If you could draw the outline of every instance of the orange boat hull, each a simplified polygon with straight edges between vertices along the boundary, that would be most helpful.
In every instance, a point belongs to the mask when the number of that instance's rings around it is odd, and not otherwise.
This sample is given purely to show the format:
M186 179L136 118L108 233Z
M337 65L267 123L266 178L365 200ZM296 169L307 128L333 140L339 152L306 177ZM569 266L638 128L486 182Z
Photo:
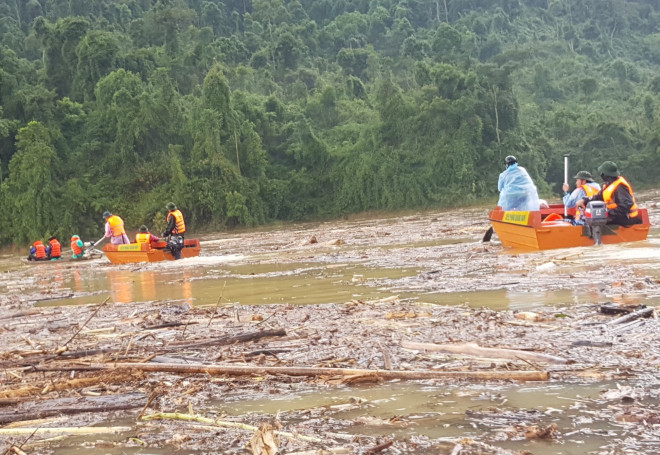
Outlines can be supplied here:
M504 246L520 249L531 250L542 250L588 246L594 245L595 241L589 234L589 230L584 226L574 226L569 223L558 221L542 222L546 217L554 213L563 215L563 205L554 205L549 208L532 212L504 211L499 207L491 211L489 218L495 231ZM613 244L646 240L650 227L647 209L639 209L642 220L642 224L626 227L615 225L602 226L602 244ZM569 209L569 214L574 214L574 209Z
M135 243L126 245L115 245L109 244L104 247L103 251L111 263L118 264L146 262L156 262L168 260L175 260L171 253L166 247L166 242L162 241L149 244L139 244ZM201 247L200 243L198 239L184 240L184 247L181 251L181 258L195 257L200 255Z

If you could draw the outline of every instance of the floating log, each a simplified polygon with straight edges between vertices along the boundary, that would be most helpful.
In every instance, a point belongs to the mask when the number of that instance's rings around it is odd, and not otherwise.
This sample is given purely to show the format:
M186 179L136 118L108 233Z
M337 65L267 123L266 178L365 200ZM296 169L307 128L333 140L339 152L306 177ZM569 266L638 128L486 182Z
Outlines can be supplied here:
M620 317L615 319L608 322L607 325L613 325L620 324L631 321L641 318L648 318L652 315L654 311L654 307L648 307L633 312Z
M179 374L198 374L239 376L248 375L261 375L318 376L350 376L369 375L379 377L384 380L400 379L405 380L448 379L497 380L534 381L546 381L550 375L545 371L410 371L355 369L343 368L313 367L280 367L208 364L185 364L117 363L112 364L92 364L87 368L100 371L125 370L137 370L149 372L165 372Z
M523 360L534 362L542 362L556 364L568 364L570 360L560 357L544 354L518 350L493 348L484 348L479 346L475 343L451 344L442 344L422 343L406 341L402 341L401 346L407 349L432 351L466 355L491 359L495 358L500 359Z

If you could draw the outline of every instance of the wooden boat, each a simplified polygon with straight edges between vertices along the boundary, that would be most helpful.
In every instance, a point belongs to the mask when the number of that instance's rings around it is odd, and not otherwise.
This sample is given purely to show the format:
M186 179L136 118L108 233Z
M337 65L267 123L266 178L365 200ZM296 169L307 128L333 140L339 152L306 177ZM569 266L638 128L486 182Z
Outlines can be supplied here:
M107 244L102 250L111 262L117 264L144 262L155 262L169 260L174 260L174 258L169 250L165 241L140 244L136 243L121 245L117 245ZM198 239L186 239L181 254L181 258L195 257L199 255L202 248Z
M564 219L564 205L558 204L536 211L503 211L499 206L490 212L489 219L503 246L527 250L542 250L588 246L596 244L592 231L587 225L581 226L575 226ZM646 240L650 227L647 209L640 207L639 212L643 223L627 227L615 225L600 226L602 244L613 244ZM575 216L575 208L567 209L567 215Z

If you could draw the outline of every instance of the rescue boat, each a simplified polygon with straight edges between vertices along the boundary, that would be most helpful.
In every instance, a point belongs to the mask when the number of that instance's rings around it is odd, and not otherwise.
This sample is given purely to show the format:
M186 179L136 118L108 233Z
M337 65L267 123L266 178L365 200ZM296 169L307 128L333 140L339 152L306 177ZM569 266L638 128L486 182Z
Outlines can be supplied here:
M489 219L503 246L526 250L543 250L589 246L600 244L613 244L646 240L650 227L647 209L643 208L638 209L642 223L626 227L617 225L606 225L606 210L601 207L602 215L598 222L590 220L588 210L585 225L575 225L571 223L571 218L575 216L576 208L567 209L567 218L564 217L564 206L559 203L537 211L505 211L499 206L490 212Z
M155 262L175 259L164 241L148 243L135 243L120 245L106 244L102 250L109 259L111 263L118 264L145 262ZM186 239L181 250L181 259L200 256L201 246L199 239Z

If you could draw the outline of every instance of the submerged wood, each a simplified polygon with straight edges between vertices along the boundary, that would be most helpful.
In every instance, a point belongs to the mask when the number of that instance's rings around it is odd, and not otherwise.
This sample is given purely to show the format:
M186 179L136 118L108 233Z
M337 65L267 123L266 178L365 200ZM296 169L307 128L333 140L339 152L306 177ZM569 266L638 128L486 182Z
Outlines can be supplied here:
M249 431L254 431L258 430L258 427L238 422L221 421L197 415L178 413L158 413L141 416L141 420L166 420L164 419L176 420L193 421L221 427L228 427L241 429ZM275 434L289 438L290 438L313 442L323 442L322 440L317 438L280 431L274 431Z
M262 375L266 374L275 375L304 376L334 376L338 375L345 376L368 375L377 376L385 380L397 379L408 380L439 379L506 380L529 381L546 381L550 375L545 371L424 371L378 370L317 367L280 367L191 364L184 365L178 364L123 363L114 363L112 364L93 364L89 367L98 370L136 370L152 372L165 372L183 374L235 375Z
M543 362L557 364L567 364L569 360L561 357L544 354L518 350L493 348L484 348L479 346L475 343L451 344L442 344L422 343L406 341L402 341L401 346L407 349L434 351L475 356L486 358L493 358L519 360L523 360L535 362Z

